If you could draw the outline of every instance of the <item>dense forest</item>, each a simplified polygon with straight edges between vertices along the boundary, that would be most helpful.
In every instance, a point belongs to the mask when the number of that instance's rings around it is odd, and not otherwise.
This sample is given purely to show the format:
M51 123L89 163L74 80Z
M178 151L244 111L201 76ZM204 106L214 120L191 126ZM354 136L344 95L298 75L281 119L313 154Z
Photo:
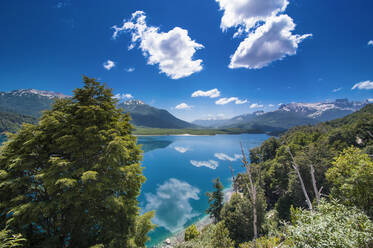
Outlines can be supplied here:
M234 193L230 200L224 204L221 198L222 190L214 181L215 195L211 200L211 208L216 210L209 215L215 219L215 224L206 227L200 232L192 226L186 230L184 243L180 244L178 248L217 247L239 247L243 248L256 247L264 248L285 247L344 247L373 247L373 160L373 103L359 111L343 118L313 126L296 127L277 138L271 137L260 146L249 151L249 160L243 145L243 165L247 172L239 174L234 178Z
M38 123L24 125L17 133L9 135L0 152L0 248L25 247L132 247L144 247L148 239L148 232L155 228L151 222L154 212L149 212L141 215L137 198L145 181L140 164L142 157L142 152L133 135L129 116L120 111L111 91L92 79L84 77L85 86L75 90L73 98L59 99L50 110L44 112ZM247 171L233 177L234 193L228 202L224 202L223 187L218 178L214 182L215 191L207 194L210 206L206 211L215 222L199 230L194 225L185 230L185 242L178 244L178 248L225 248L324 247L373 247L373 105L371 104L344 118L312 126L296 127L279 137L271 137L260 146L249 151L242 142L242 165Z

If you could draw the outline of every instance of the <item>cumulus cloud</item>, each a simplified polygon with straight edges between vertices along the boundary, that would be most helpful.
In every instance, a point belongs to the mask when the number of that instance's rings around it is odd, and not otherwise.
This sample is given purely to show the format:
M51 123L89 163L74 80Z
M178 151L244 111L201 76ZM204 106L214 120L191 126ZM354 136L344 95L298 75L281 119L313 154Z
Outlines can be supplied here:
M240 26L242 30L242 28L249 29L255 25L259 21L264 21L268 18L276 15L281 12L285 11L286 8L289 2L286 0L228 0L216 0L219 4L220 8L224 13L221 22L221 27L224 31L228 28Z
M123 94L120 93L116 94L112 97L119 100L125 100L132 99L133 97L131 94L127 93L126 94L122 93Z
M373 98L369 99L368 100L367 98L368 102L373 102Z
M369 90L373 89L373 82L368 80L369 81L365 81L355 84L352 88L352 90L358 89L361 90Z
M215 98L220 96L220 92L219 90L215 88L216 89L208 90L210 91L205 91L199 90L192 93L191 97L206 97Z
M161 73L164 73L172 79L178 79L189 76L203 69L201 59L193 60L193 56L197 50L204 48L204 46L196 42L190 38L188 31L179 27L176 27L166 33L160 31L158 27L148 26L146 22L146 14L142 11L137 11L132 14L132 18L128 21L125 21L121 27L113 26L114 31L113 38L116 39L121 32L126 31L132 34L132 42L128 49L133 49L138 44L144 55L147 59L147 63L151 65L158 65Z
M252 104L248 107L252 109L257 108L263 108L264 106L264 105L256 103L254 103Z
M189 148L178 146L177 146L173 148L175 149L175 150L181 153L184 153L188 151L189 149Z
M192 186L186 182L173 178L172 178L167 181L158 187L155 194L149 193L145 194L146 202L145 211L150 211L155 210L156 214L152 221L159 226L161 226L173 233L182 229L189 219L199 215L194 212L189 200L199 200L199 196L200 190L197 188Z
M268 19L265 24L259 27L253 32L243 41L242 41L233 55L229 67L233 69L236 68L259 69L264 67L277 60L281 60L287 56L295 55L299 44L305 39L311 36L311 34L301 35L293 35L292 31L296 28L292 18L286 15L281 15L269 18Z
M228 98L221 98L214 103L218 105L223 105L233 102L236 104L243 104L249 102L246 100L240 100L239 98L235 97L232 97Z
M191 109L192 107L185 103L182 103L178 105L174 108L179 110L186 109Z
M107 61L103 63L103 67L107 70L111 70L114 66L115 68L115 62L110 60L107 60Z
M373 40L371 40L368 42L368 46L373 46Z
M337 89L333 89L332 92L334 93L338 92L342 90L342 88L335 88Z
M128 72L134 72L135 70L136 69L132 67L128 67L130 68L124 69Z
M277 60L281 60L287 56L295 55L299 45L304 40L312 34L300 35L295 35L291 32L296 28L292 18L283 13L289 4L289 0L216 0L219 4L220 8L224 13L221 22L221 27L223 31L229 28L236 28L235 38L244 34L246 37L240 44L232 56L229 68L233 69L237 68L258 69L262 68Z
M268 107L272 108L276 106L274 104L270 104L269 103Z
M214 156L220 160L226 161L225 160L233 162L233 161L237 161L238 159L242 158L242 155L238 154L234 154L233 157L230 156L224 153L215 153Z
M218 162L214 160L204 161L199 161L191 160L190 162L193 166L198 167L205 167L215 170L219 165L219 163Z

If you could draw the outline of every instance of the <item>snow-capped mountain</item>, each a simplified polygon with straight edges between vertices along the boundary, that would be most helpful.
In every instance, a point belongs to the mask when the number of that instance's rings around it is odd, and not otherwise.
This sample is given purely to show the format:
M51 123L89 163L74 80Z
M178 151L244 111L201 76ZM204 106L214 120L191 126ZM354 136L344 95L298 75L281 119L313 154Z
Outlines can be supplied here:
M336 101L332 102L303 103L295 103L285 104L280 106L278 111L283 111L297 113L310 118L315 119L319 119L322 121L329 120L335 118L342 117L348 114L359 110L363 107L369 103L369 101L351 101L351 102L347 99L337 99Z
M1 92L0 95L10 94L15 96L19 96L36 95L46 97L50 98L48 99L59 98L66 98L70 97L61 93L51 91L47 91L32 89L21 89L19 90L15 90L8 93L9 92Z
M132 99L134 100L128 100L123 103L126 105L144 105L146 104L142 101L140 100L136 100Z

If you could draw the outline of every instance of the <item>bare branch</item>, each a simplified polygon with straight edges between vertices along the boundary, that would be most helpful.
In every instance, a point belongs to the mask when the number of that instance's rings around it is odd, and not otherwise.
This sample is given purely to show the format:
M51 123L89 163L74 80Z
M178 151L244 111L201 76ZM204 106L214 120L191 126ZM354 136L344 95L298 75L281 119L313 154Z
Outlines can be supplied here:
M289 147L287 147L287 151L291 157L292 161L292 165L295 170L297 173L299 180L301 184L302 190L306 199L307 204L309 208L312 212L312 209L313 211L312 204L309 197L307 192L301 175L297 165L295 161L294 157Z

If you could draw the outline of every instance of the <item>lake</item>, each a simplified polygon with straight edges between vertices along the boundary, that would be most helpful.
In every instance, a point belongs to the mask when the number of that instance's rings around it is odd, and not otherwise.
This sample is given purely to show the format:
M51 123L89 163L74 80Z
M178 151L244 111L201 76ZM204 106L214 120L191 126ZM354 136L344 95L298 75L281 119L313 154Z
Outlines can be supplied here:
M232 182L230 165L236 174L245 170L241 167L241 158L240 141L249 149L258 146L270 136L262 134L243 134L237 135L195 136L138 136L138 143L143 145L144 155L143 163L144 173L147 179L142 188L142 193L139 199L142 211L156 210L156 214L153 221L158 227L150 233L151 241L147 243L148 248L163 241L168 237L206 216L205 211L208 206L206 192L213 191L212 180L219 177L225 187L230 187Z

